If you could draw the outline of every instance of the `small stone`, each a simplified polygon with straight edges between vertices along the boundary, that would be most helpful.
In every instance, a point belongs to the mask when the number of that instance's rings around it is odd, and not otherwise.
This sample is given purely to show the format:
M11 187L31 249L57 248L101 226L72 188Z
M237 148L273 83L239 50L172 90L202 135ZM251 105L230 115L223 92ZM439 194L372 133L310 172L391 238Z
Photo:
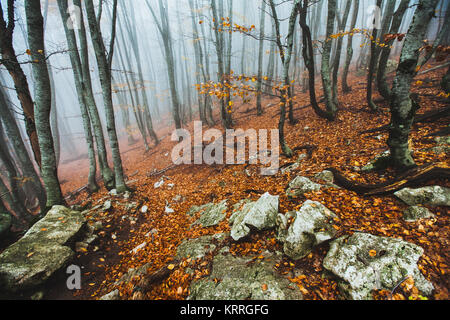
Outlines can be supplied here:
M147 213L148 210L148 206L144 205L140 210L141 213Z

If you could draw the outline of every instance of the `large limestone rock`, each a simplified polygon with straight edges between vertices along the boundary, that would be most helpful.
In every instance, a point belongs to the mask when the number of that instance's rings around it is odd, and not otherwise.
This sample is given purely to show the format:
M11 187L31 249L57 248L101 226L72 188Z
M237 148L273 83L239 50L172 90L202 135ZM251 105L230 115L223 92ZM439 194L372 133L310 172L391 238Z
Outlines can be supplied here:
M281 276L274 269L274 265L280 261L282 257L266 252L263 259L251 259L257 257L234 257L230 255L224 255L220 254L215 257L213 261L212 272L208 278L195 281L190 285L190 291L189 300L302 300L302 295L297 286Z
M4 237L9 231L10 228L12 224L12 219L10 214L6 213L0 213L0 238Z
M443 187L439 186L425 186L427 187L417 188L418 189L405 188L394 193L395 195L407 204L411 206L419 205L440 206L450 206L450 188Z
M80 212L74 211L61 206L54 206L45 217L32 226L24 236L18 241L6 249L0 256L0 289L14 292L29 289L42 284L57 271L66 266L74 256L74 251L69 247L82 237L85 231L85 219Z
M208 253L213 251L218 247L215 245L221 242L229 235L223 233L219 233L221 234L203 236L198 238L194 239L187 240L183 242L178 246L177 251L176 257L179 259L185 258L189 258L198 259L204 257Z
M230 217L229 222L231 229L231 237L236 241L246 236L250 233L252 227L258 230L270 229L276 226L276 221L278 212L279 200L279 196L273 196L268 193L265 193L255 202L246 203L241 210L236 212Z
M209 227L214 226L218 224L225 219L226 215L227 207L227 200L223 200L223 201L217 204L211 203L198 207L192 207L189 213L191 215L196 213L202 211L200 218L193 224L199 224L204 227Z
M431 295L434 286L428 281L424 277L418 269L417 262L423 253L423 249L415 244L409 243L399 239L384 237L380 237L365 233L356 233L351 236L344 236L332 242L329 251L323 261L323 266L337 277L340 290L346 298L357 300L368 300L372 299L372 290L377 289L393 290L404 278L410 275L414 278L416 287L425 295Z
M284 240L284 253L295 260L301 259L307 255L312 251L313 247L333 238L336 233L336 231L333 226L333 220L338 217L331 211L319 202L307 200L300 209L299 211L295 212L295 221L290 225Z
M292 197L297 197L309 192L321 190L319 189L323 186L321 185L313 182L309 179L305 177L301 176L298 176L290 182L288 186L288 188L286 192L287 196Z

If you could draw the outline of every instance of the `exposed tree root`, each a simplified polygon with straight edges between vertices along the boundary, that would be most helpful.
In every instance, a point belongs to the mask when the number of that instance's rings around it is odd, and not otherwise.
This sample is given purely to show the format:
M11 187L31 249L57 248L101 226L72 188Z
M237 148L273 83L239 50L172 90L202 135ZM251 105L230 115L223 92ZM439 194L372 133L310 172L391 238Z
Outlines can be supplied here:
M450 179L450 169L446 163L442 162L441 163L427 164L410 170L402 174L396 178L386 182L372 185L366 184L362 184L349 180L335 168L326 169L334 173L335 183L339 186L348 190L353 191L361 195L379 195L392 193L404 188L421 185L431 180L438 179Z
M150 291L153 286L159 284L169 277L176 269L181 261L174 260L164 266L153 273L144 275L142 278L134 288L133 291L133 300L143 300L146 293Z

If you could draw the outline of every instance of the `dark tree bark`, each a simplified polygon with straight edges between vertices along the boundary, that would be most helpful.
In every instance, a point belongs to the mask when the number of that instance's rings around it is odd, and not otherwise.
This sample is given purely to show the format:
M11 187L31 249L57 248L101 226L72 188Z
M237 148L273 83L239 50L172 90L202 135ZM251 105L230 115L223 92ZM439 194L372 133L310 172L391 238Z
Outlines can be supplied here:
M25 74L18 61L16 53L13 44L13 34L15 26L15 21L14 6L15 0L7 0L8 7L8 25L5 20L2 7L0 5L0 52L2 57L0 64L5 66L13 80L18 99L20 101L25 121L26 132L29 137L35 160L40 167L41 165L41 160L39 143L36 128L34 113L34 103L31 96L29 86Z
M309 2L309 0L303 0L300 9L299 7L300 17L299 21L302 31L302 39L303 47L302 52L305 64L308 71L308 82L310 101L314 111L319 117L325 118L331 121L334 120L334 115L327 110L327 111L322 110L318 104L315 91L315 69L314 50L312 42L311 33L310 29L307 23L307 13Z
M37 196L41 210L44 212L46 205L46 196L44 188L37 172L29 155L20 133L20 130L14 117L10 110L6 95L2 87L0 90L0 119L3 125L6 135L7 135L16 155L19 164L23 174L25 177L29 178L25 184L29 186L33 193Z

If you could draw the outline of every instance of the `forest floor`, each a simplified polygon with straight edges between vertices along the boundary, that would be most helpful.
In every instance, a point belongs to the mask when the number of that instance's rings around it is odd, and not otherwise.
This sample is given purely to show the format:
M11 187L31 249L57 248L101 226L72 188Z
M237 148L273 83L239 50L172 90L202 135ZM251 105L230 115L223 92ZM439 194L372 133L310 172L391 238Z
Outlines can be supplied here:
M175 256L177 247L183 240L230 230L226 219L217 226L208 228L190 225L197 219L186 214L191 206L227 199L231 205L245 198L257 200L261 194L253 191L261 191L280 196L280 212L284 213L299 208L306 199L319 201L339 216L338 237L357 231L403 239L421 246L425 251L418 263L420 269L435 287L433 299L449 299L449 293L449 213L447 208L430 208L437 218L406 223L402 218L402 211L408 207L393 195L363 197L344 189L329 188L306 194L306 198L291 200L284 194L288 183L297 175L312 177L328 167L339 168L348 178L365 183L378 183L394 177L392 171L365 173L355 171L353 167L363 167L370 159L386 150L387 132L361 135L362 131L389 123L388 104L379 101L382 112L375 114L369 112L365 101L366 79L352 75L348 81L354 90L346 95L339 91L340 107L337 121L330 122L315 115L311 107L299 108L309 104L309 95L297 89L295 103L297 124L292 125L286 122L286 140L291 148L309 144L317 147L310 158L303 160L299 168L285 175L261 176L257 165L181 165L166 171L160 176L151 173L172 166L171 152L176 143L170 140L172 125L160 124L157 128L161 143L145 154L142 142L128 146L125 139L121 145L123 166L134 191L129 199L114 198L112 208L96 219L102 219L104 228L99 234L100 240L85 252L78 254L74 264L82 266L82 289L74 292L66 290L65 283L59 282L50 287L46 299L96 299L116 288L113 284L131 269L150 263L149 274L168 264ZM285 258L279 272L289 275L294 268L302 269L305 275L289 279L299 286L305 299L340 299L336 281L322 278L322 262L328 248L328 243L318 247L306 258L296 261ZM147 293L146 299L186 299L191 280L208 275L212 256L189 263L193 274L185 273L186 261L177 266L170 276ZM235 128L274 129L278 127L278 99L263 97L264 114L257 118L254 99L248 104L235 103L233 114ZM449 124L442 120L414 125L412 132L412 144L415 160L419 165L432 162L449 162L448 155L419 150L432 146L433 138L423 138L428 134L439 130ZM418 114L447 106L448 100L438 96L440 92L439 82L447 69L440 69L417 77L422 83L414 84L413 92L419 93L422 107ZM276 242L274 230L252 234L243 241L230 243L231 253L238 255L258 254L267 249L283 251L281 245ZM60 176L64 193L68 195L85 184L87 179L87 159L60 165ZM90 195L83 191L68 204L100 204L111 197L103 187L100 192ZM135 280L119 286L121 299L131 299ZM160 180L163 174L175 185L171 189L165 184L157 190L153 185ZM296 160L302 151L297 151L293 160L281 157L280 166ZM137 201L138 207L130 212L125 209L125 204ZM450 186L450 181L431 181L428 183ZM169 203L175 213L165 213L165 203ZM144 242L148 244L136 253L131 251ZM133 216L137 222L122 219L124 215ZM149 241L148 232L155 229L157 233ZM145 204L149 210L144 215L139 209ZM185 198L181 203L172 200L178 195ZM217 119L216 128L223 129ZM247 175L244 169L250 170L251 176ZM191 123L188 128L192 133L193 127ZM214 118L220 119L217 111ZM380 294L379 299L387 298Z

